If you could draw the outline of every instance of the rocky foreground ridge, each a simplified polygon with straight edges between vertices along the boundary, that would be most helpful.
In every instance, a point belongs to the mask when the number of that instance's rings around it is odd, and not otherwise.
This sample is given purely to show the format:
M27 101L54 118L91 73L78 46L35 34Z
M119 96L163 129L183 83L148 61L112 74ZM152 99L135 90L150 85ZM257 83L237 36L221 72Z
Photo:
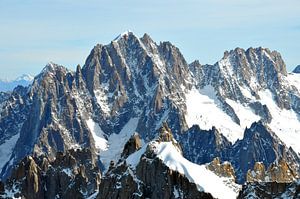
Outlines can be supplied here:
M205 182L216 181L230 195L222 195L227 198L236 198L241 189L240 197L246 197L250 190L269 188L275 186L282 187L273 195L284 194L291 186L296 188L299 177L300 149L297 142L300 138L300 123L298 119L300 114L299 73L287 73L285 64L279 53L265 48L236 49L224 52L224 57L214 65L201 65L199 61L188 64L178 49L169 42L155 43L146 33L141 39L131 32L126 32L107 45L96 45L92 50L83 67L78 66L74 72L64 67L50 62L28 87L18 86L11 94L1 93L0 98L0 165L1 177L0 194L5 198L33 196L37 198L68 198L70 194L79 198L127 198L131 196L137 198L202 198L221 197ZM195 168L208 176L196 178L192 171L185 171L186 168ZM287 193L296 197L298 192Z

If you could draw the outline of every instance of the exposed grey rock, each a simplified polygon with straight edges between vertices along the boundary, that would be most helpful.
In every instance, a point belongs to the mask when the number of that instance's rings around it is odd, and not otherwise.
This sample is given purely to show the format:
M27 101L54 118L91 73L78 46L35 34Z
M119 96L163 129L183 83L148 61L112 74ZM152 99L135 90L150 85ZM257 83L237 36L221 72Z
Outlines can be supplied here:
M87 150L70 150L64 154L59 152L53 162L45 157L34 158L30 156L26 156L18 166L13 170L12 175L5 183L4 190L0 196L4 198L10 198L10 196L4 193L7 192L15 193L15 197L20 197L28 199L58 198L85 198L93 193L97 190L100 183L100 171L93 161L93 156L90 150L86 149Z

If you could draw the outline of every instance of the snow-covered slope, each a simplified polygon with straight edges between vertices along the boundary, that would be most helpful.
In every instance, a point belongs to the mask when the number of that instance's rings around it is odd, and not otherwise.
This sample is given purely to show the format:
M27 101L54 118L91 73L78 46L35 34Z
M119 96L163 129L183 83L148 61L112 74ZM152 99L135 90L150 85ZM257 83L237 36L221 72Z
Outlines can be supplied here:
M231 199L236 198L240 190L241 186L234 183L230 181L230 179L224 177L220 177L215 174L211 171L207 169L205 165L201 165L195 164L185 159L182 155L171 142L163 142L159 143L154 143L154 148L157 155L163 162L165 164L172 170L177 171L185 176L192 182L196 184L199 190L204 192L211 193L215 198L224 199Z

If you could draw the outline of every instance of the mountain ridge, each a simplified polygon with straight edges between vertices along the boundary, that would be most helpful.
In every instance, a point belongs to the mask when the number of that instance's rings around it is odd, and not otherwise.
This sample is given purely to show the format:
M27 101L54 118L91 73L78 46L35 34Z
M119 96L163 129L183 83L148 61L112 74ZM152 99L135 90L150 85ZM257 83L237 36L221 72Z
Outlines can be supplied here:
M168 42L155 43L147 33L140 39L130 31L106 45L97 44L91 51L83 67L77 66L75 72L54 63L47 64L40 74L36 76L30 86L17 88L1 103L0 130L0 152L4 151L5 143L10 143L11 147L5 151L6 156L1 167L1 177L4 181L9 177L12 170L24 157L31 155L35 158L42 155L54 161L57 153L88 148L103 174L109 171L110 167L122 160L122 150L135 132L139 133L141 141L145 145L155 139L162 125L166 122L174 137L181 146L184 157L195 164L207 164L217 158L222 162L227 161L231 163L238 183L246 183L248 171L253 169L257 162L262 162L267 169L271 164L274 169L283 161L290 169L295 175L288 178L282 178L288 182L299 176L299 158L300 150L297 144L300 134L298 115L300 114L300 96L297 84L297 74L287 73L285 64L278 52L262 48L250 48L246 50L239 48L224 53L224 57L213 65L201 65L199 61L188 64L178 48ZM272 180L279 181L280 175ZM290 126L286 126L287 120Z

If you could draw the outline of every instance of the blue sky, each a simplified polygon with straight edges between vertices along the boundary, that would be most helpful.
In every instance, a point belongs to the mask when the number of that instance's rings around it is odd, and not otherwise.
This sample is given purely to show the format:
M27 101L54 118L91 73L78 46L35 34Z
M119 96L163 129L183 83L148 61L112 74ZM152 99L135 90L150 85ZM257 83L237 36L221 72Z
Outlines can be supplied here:
M33 75L38 74L45 65L50 61L60 64L72 69L78 64L83 65L86 58L93 46L98 43L107 44L120 33L129 29L139 36L146 32L157 42L169 40L179 48L189 63L198 58L201 63L214 63L222 57L224 51L240 47L245 48L262 46L281 52L289 71L300 63L300 0L253 0L249 1L239 0L161 0L141 1L143 0L109 1L84 0L78 1L72 0L0 0L0 78L6 78L11 79L24 73Z

